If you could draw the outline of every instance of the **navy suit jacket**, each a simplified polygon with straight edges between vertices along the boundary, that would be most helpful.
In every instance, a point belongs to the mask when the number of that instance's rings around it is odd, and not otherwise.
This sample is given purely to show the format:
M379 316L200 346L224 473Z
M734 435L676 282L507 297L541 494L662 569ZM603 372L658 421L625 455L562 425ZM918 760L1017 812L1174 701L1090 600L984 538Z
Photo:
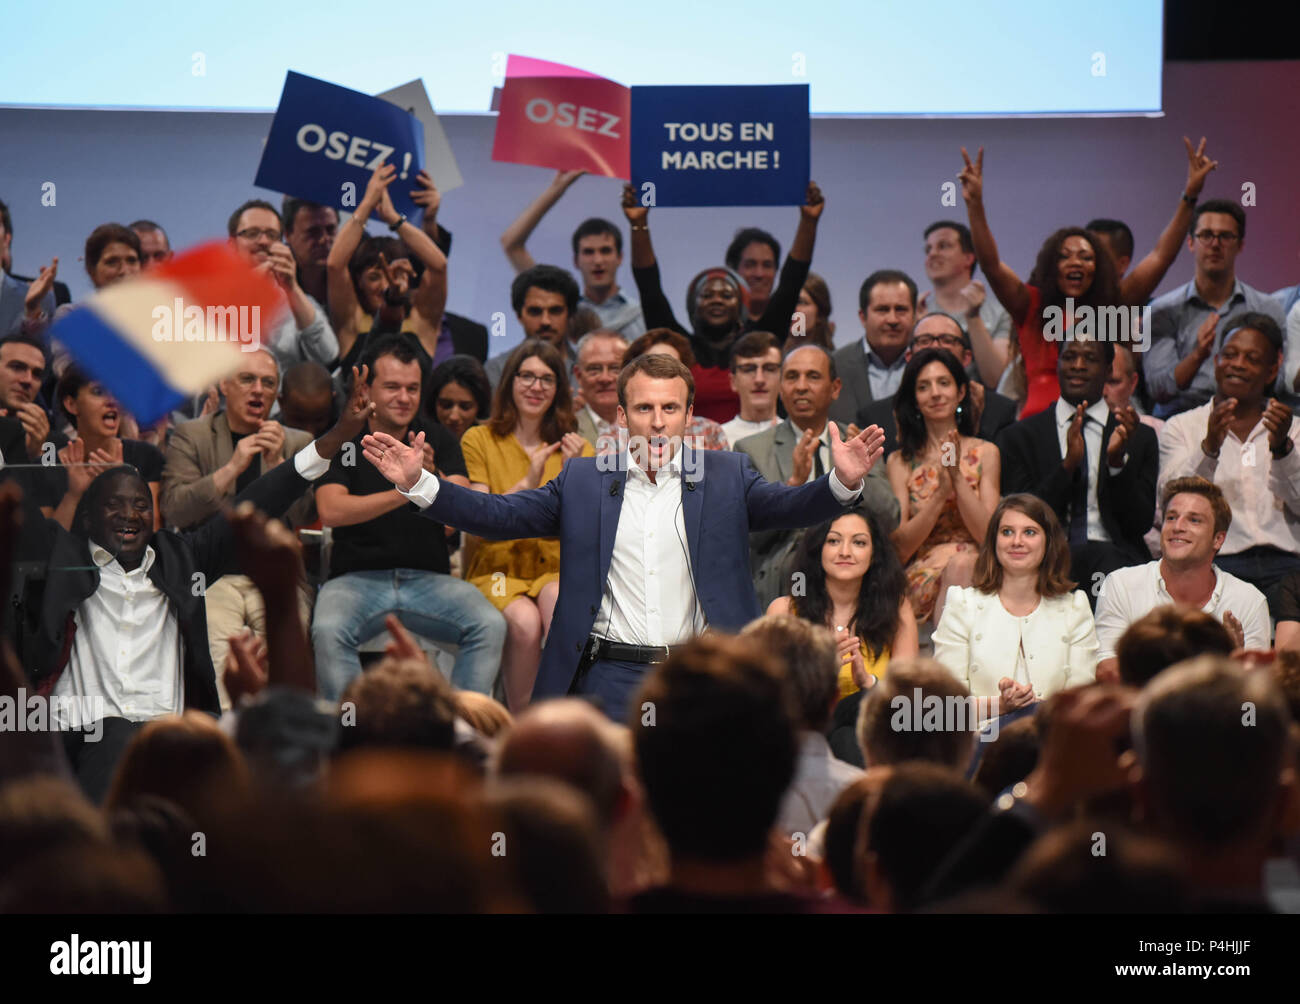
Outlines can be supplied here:
M559 537L562 551L559 596L534 690L536 697L564 696L569 691L605 594L623 496L626 470L612 469L620 457L570 459L556 478L537 489L505 495L485 495L441 480L436 500L423 511L432 520L492 539ZM682 470L693 473L682 480L683 515L691 566L699 602L709 627L734 633L761 614L750 574L750 530L792 529L816 524L844 511L829 487L829 474L809 484L793 488L764 481L747 456L729 451L686 451Z

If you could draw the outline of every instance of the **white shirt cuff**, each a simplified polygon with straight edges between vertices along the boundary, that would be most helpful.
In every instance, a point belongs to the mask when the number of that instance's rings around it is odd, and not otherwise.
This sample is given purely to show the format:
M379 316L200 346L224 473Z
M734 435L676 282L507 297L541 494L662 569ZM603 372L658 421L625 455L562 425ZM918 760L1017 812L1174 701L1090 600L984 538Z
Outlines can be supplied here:
M849 489L842 484L836 472L832 469L829 479L830 488L836 500L843 504L854 501L860 496L865 485L865 477L855 489Z
M297 471L305 480L314 481L322 477L329 470L330 462L321 457L315 446L315 441L312 441L294 456L294 464Z
M401 495L413 502L422 509L427 508L436 499L440 486L439 479L426 470L422 470L420 477L410 491L403 491L399 488L397 489Z

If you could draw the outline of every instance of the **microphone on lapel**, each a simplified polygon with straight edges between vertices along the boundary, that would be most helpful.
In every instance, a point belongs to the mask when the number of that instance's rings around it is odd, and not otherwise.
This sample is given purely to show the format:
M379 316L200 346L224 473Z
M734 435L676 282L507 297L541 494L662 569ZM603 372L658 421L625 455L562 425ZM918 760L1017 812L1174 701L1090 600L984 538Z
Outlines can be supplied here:
M689 492L694 492L696 489L696 485L695 481L691 480L686 480L686 490Z
M621 482L617 480L611 483L609 492L610 496L614 497L618 495Z

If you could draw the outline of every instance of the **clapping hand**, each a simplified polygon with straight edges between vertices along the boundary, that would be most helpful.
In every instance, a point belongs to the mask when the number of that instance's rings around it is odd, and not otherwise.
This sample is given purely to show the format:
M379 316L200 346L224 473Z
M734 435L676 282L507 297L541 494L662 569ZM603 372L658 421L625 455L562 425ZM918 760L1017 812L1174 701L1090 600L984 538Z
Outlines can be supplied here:
M1268 431L1269 450L1276 458L1280 458L1293 449L1289 435L1292 423L1292 410L1276 398L1270 398L1261 420Z
M1011 677L1003 677L998 683L1000 694L1000 704L999 713L1002 714L1022 708L1034 702L1037 699L1031 684L1017 684Z
M1128 441L1141 420L1132 405L1127 405L1112 411L1116 424L1107 447L1107 462L1110 467L1121 467L1124 461Z
M787 484L791 486L798 486L806 483L813 468L814 451L820 447L820 438L810 429L804 429L800 439L794 449L792 462L793 466L792 474Z

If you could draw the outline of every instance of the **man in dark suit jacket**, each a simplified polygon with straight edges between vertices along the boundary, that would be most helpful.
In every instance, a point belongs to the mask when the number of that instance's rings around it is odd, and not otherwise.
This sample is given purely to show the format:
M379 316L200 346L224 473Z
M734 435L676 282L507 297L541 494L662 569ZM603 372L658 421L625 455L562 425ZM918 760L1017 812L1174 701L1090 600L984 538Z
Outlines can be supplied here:
M563 552L559 597L549 629L534 693L536 699L580 692L601 701L608 715L621 721L649 666L664 659L670 649L709 627L733 633L761 614L749 575L749 532L805 526L833 517L859 498L865 477L880 456L881 431L872 428L845 443L832 431L832 471L808 484L791 487L764 482L744 454L680 448L681 438L692 415L693 381L689 370L672 357L651 353L634 360L620 375L619 423L629 429L629 448L620 456L569 459L558 476L539 489L489 496L439 480L421 469L421 435L409 446L379 432L363 439L366 458L431 518L492 539L560 537Z
M864 328L864 337L836 351L834 358L843 389L830 410L830 419L846 425L854 422L859 411L872 402L894 394L901 377L908 337L914 322L917 303L917 285L906 273L896 270L880 270L868 276L861 286L859 296L859 316Z
M905 358L908 362L916 351L929 347L946 349L956 355L963 368L969 370L973 356L969 336L953 316L943 312L933 312L918 320L913 328ZM976 380L972 380L967 387L979 415L976 432L979 438L993 443L1000 431L1015 421L1017 408L1013 400L986 388ZM886 436L885 447L886 455L898 449L896 420L894 414L895 394L873 402L860 409L855 421L861 427L874 424L881 427Z
M1153 525L1159 454L1155 432L1140 422L1131 406L1111 414L1101 393L1114 356L1113 342L1071 341L1064 343L1058 358L1059 401L1051 408L1006 428L996 441L1002 456L1002 493L1028 492L1039 496L1053 508L1069 538L1072 559L1071 576L1096 604L1096 587L1110 571L1150 560L1142 537Z

